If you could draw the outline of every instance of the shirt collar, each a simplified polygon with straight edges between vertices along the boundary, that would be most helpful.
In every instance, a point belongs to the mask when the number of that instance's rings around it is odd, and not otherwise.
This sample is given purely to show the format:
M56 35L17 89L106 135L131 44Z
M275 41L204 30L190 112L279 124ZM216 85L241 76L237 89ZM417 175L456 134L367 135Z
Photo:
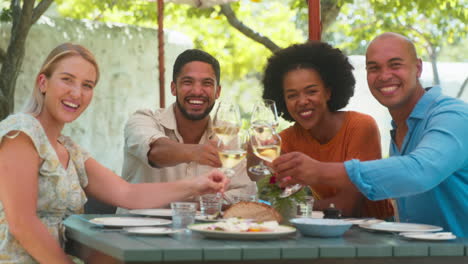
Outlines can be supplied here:
M433 87L425 88L426 91L415 106L409 117L410 118L423 119L425 116L428 109L436 98L441 95L441 89L438 85Z
M161 125L168 129L172 130L177 132L177 134L179 133L177 127L177 123L176 119L175 112L176 103L172 103L170 107L165 108L161 115ZM209 119L207 129L204 134L207 134L209 140L214 134L214 133L212 129L212 120L210 116Z
M164 109L161 115L161 125L168 129L173 130L177 130L177 125L175 113L175 104L174 102L171 106Z
M426 88L425 89L426 92L423 95L419 100L410 114L408 118L409 119L423 119L425 116L427 111L430 107L432 103L437 97L441 95L441 90L440 86L435 86ZM393 119L391 122L392 127L395 129L397 127Z

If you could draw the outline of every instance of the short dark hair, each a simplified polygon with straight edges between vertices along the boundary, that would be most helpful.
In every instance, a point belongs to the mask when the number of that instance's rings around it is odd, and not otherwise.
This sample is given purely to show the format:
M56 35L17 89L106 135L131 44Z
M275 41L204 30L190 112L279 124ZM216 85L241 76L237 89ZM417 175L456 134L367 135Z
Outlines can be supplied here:
M185 65L190 62L195 61L199 61L207 63L211 65L214 71L218 85L220 84L220 66L218 60L208 53L204 51L197 49L188 49L183 52L177 57L173 67L173 82L175 82L183 67Z
M263 99L271 99L276 101L278 112L287 120L294 121L287 109L284 98L283 85L283 81L285 74L292 70L304 68L309 69L313 69L317 71L325 84L326 88L330 90L331 96L327 104L330 111L333 112L345 107L354 93L355 81L352 71L354 68L349 62L348 58L338 49L326 43L315 41L302 44L296 44L276 52L269 59L264 73L263 84L264 88L263 95Z

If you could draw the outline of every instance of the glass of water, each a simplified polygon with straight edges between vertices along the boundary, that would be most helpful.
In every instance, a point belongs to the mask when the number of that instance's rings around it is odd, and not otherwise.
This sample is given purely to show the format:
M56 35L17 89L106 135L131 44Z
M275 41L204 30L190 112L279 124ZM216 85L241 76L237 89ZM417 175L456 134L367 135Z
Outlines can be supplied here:
M207 194L200 196L200 208L202 216L203 216L207 219L215 219L221 216L222 199L222 195L219 193L215 194Z
M297 215L300 217L312 217L313 208L314 202L315 201L313 196L306 196L304 201L300 203L298 203L298 210Z
M189 202L173 202L172 204L171 202L172 216L172 223L173 229L186 229L188 225L193 224L195 221L196 211L197 207L197 203Z

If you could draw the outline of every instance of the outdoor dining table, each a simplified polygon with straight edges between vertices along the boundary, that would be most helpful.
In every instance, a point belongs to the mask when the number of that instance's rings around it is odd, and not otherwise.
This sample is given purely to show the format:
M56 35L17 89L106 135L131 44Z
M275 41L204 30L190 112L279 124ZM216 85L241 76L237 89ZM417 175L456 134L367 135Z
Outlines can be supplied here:
M447 241L425 241L407 240L393 233L370 232L354 226L341 237L333 238L304 237L298 232L278 239L268 240L245 240L211 239L205 238L197 233L167 236L131 235L119 230L103 228L87 221L96 217L116 216L116 215L72 215L65 220L68 253L83 258L84 254L97 253L105 255L120 263L273 263L430 263L468 263L468 238L459 238Z

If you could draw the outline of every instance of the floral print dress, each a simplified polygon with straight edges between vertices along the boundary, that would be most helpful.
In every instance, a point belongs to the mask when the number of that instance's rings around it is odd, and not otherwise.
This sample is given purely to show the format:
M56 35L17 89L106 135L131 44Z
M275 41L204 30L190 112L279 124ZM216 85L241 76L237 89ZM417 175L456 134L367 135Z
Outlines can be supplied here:
M89 158L89 154L83 150L68 137L64 136L59 136L59 142L64 145L68 152L70 157L67 169L62 166L56 153L49 141L39 121L30 114L22 113L11 115L0 123L0 142L7 137L13 137L18 134L12 136L7 133L14 131L20 131L30 137L42 161L38 174L38 183L37 214L40 219L47 227L50 233L63 245L64 239L64 230L62 222L69 215L83 212L84 203L87 201L83 188L87 186L88 181L85 169L84 162ZM36 263L36 261L28 254L14 237L10 233L3 206L0 200L0 263Z

